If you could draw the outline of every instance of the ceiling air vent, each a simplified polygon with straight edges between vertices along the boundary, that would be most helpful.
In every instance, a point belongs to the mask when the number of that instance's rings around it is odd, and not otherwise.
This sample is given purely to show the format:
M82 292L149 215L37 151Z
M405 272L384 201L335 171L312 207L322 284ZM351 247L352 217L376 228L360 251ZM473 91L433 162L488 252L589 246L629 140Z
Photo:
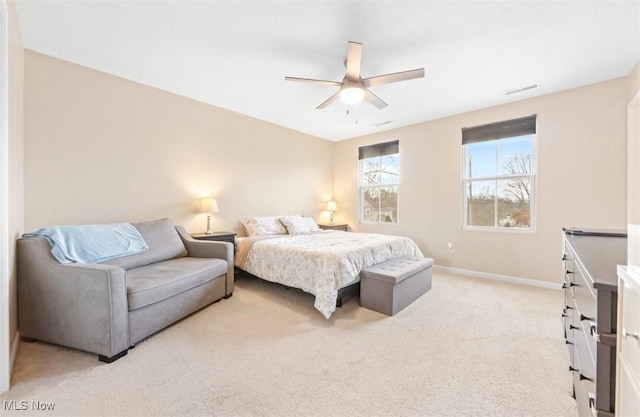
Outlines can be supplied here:
M533 89L537 88L538 86L537 84L533 84L528 86L516 89L510 90L505 92L506 95L509 95L522 92Z
M392 121L388 120L390 121L386 121L375 124L374 126L378 127L381 126L386 125L392 123Z

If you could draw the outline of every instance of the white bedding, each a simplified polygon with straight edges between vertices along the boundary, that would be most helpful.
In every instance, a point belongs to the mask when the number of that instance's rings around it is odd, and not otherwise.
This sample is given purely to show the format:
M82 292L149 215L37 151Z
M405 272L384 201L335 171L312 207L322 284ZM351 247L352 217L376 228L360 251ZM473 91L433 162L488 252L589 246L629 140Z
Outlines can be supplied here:
M422 256L421 252L413 240L406 237L336 231L322 231L301 235L276 235L245 238L238 242L236 266L254 275L266 280L301 289L316 296L314 307L328 319L335 310L338 290L356 281L360 272L364 268L387 260L404 256Z

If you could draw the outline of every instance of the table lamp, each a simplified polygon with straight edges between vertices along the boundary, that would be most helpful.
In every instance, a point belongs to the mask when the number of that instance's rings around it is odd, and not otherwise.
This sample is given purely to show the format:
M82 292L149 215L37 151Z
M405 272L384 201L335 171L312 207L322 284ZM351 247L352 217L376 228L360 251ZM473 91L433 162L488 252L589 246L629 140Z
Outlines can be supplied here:
M327 204L326 210L330 212L330 224L333 225L334 223L334 212L336 212L338 210L337 205L335 201L328 201Z
M218 204L215 198L202 198L200 201L200 213L207 213L207 226L205 234L212 234L213 232L211 229L211 214L219 212Z

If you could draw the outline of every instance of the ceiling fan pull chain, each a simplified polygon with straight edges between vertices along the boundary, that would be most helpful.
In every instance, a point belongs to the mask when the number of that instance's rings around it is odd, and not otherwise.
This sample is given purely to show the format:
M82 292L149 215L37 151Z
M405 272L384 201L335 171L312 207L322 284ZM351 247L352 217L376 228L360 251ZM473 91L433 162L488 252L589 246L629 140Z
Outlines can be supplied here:
M348 108L346 110L346 115L348 119L350 117L352 113L354 114L355 123L357 126L358 122L359 124L358 117L357 105L353 105L353 112Z

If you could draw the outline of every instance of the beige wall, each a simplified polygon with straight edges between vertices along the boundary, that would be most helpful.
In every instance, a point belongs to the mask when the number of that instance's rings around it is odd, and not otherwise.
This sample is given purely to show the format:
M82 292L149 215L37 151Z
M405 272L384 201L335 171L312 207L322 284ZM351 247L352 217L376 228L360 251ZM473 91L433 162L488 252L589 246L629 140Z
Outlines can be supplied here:
M569 226L624 229L626 208L626 78L610 81L459 115L337 143L335 149L335 195L340 209L336 220L350 223L355 231L406 235L415 239L425 254L434 258L439 265L475 271L553 282L561 282L561 228ZM537 226L534 233L495 232L462 230L461 225L461 128L524 116L538 114L538 169L536 198ZM395 140L400 140L401 183L399 225L358 225L358 146ZM447 241L454 242L455 253L448 253Z
M23 214L24 210L23 185L23 84L24 50L14 2L8 0L9 46L8 78L9 84L8 94L9 98L8 106L9 120L8 126L9 136L9 165L8 192L9 220L8 224L10 236L17 238L23 233L24 219ZM9 255L10 263L9 267L10 275L9 287L10 291L10 325L11 345L12 347L18 330L17 319L16 270L15 239L10 239Z
M240 230L238 221L242 216L304 213L323 221L323 202L334 196L340 207L335 220L349 222L354 230L409 235L440 265L551 282L560 282L561 226L624 228L626 223L626 113L629 78L619 79L333 144L329 142L27 50L25 57L25 225L27 230L50 225L148 219L166 216L194 231L203 231L205 218L193 212L197 196L211 194L217 198L222 212L214 216L214 229ZM538 114L537 229L532 233L483 232L462 230L460 184L460 128L528 115ZM357 224L357 146L400 139L401 169L400 224L368 226ZM456 252L448 253L446 242L453 241Z
M217 198L220 212L213 217L213 230L240 231L239 219L245 216L275 215L297 213L309 215L321 220L323 202L333 197L333 146L331 142L304 134L37 53L25 51L25 226L27 230L54 225L148 220L167 216L193 232L204 232L206 221L204 215L194 213L197 197L212 195Z
M627 129L627 177L628 181L627 186L627 211L628 233L628 264L640 268L640 63L639 61L628 77L628 90Z

